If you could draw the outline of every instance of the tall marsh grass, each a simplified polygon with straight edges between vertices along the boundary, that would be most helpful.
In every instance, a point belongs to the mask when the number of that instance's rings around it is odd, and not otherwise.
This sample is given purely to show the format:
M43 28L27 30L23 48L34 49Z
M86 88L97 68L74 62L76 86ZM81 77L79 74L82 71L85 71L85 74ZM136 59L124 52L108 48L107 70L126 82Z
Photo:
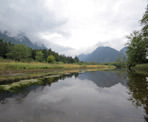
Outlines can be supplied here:
M29 63L23 62L8 61L4 62L2 62L4 61L0 62L0 70L14 70L29 69L63 69L61 68L66 69L71 69L75 68L73 69L82 68L106 68L104 69L109 68L113 67L114 66L100 65L89 65L83 64L85 65L73 64L55 64L57 63L53 64L46 63L34 62L27 62Z

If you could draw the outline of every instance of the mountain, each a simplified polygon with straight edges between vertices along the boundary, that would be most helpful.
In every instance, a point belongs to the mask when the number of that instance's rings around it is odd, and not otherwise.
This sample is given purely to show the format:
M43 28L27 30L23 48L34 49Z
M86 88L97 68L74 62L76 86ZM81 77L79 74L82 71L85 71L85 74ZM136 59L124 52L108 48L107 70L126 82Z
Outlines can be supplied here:
M9 42L13 44L23 44L30 47L30 48L37 49L44 49L47 48L43 45L38 45L31 42L31 40L22 34L17 35L19 36L13 37L9 36L8 32L4 31L6 32L0 32L0 39L5 40L3 41Z
M127 47L125 47L121 49L120 52L121 53L125 56L127 56L126 51L127 51Z
M78 56L80 60L81 61L92 62L101 63L114 62L119 58L123 59L124 55L120 52L110 47L99 47L91 53L89 54L82 54Z

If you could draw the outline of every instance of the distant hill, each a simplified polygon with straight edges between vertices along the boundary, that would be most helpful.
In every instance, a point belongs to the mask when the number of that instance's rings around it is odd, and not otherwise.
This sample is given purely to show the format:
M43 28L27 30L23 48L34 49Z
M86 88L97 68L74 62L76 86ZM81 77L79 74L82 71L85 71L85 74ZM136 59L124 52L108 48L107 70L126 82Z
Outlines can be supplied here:
M127 56L126 51L127 51L127 47L125 47L121 49L120 52L121 53L125 56Z
M23 44L30 47L30 48L37 49L42 49L47 48L43 45L40 45L40 46L31 42L32 41L28 39L30 38L28 38L22 34L18 35L17 37L13 37L9 36L8 32L0 32L0 39L1 39L7 42L11 42L13 44Z
M81 61L92 62L101 63L114 62L119 58L123 59L124 55L120 52L110 47L99 47L91 53L89 54L82 54L78 56L80 60Z

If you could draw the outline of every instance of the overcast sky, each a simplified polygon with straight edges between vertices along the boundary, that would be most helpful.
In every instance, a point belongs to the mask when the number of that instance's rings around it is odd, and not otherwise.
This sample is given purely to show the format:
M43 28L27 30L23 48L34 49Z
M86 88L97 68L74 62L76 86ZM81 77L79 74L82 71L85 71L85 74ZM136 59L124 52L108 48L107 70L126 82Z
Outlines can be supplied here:
M147 0L0 0L0 30L3 31L7 30L14 36L19 33L23 33L32 40L32 42L40 44L44 44L49 48L51 48L56 51L70 55L74 55L79 53L92 51L94 49L98 46L109 46L114 48L118 50L125 46L125 44L127 41L126 36L130 34L131 32L140 28L140 23L139 21L142 17L144 13L147 4Z

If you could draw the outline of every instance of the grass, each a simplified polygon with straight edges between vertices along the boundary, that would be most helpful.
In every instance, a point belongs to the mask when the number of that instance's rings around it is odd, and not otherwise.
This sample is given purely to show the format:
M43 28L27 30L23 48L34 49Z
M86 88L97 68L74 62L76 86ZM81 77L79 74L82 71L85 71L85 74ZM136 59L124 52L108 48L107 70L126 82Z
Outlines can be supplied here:
M65 69L63 70L59 69L49 70L37 72L29 73L31 72L26 73L28 72L24 73L21 73L7 74L0 75L0 85L3 84L7 84L15 82L19 82L21 80L30 79L37 78L41 78L46 76L57 75L65 74L70 73L82 72L89 71L95 71L99 69L96 68L93 68L89 69Z
M107 69L113 68L113 66L101 65L91 65L81 64L83 65L75 64L51 64L47 63L33 62L26 63L24 62L20 62L9 61L5 62L0 62L0 73L3 74L1 73L5 73L9 72L8 73L12 71L13 72L25 72L25 70L33 70L31 71L35 70L48 69L83 69L92 68Z
M8 84L16 82L18 82L21 80L29 79L40 78L47 76L55 75L59 75L69 73L85 71L89 71L104 70L108 70L116 68L114 66L106 65L99 65L79 64L51 64L47 63L33 62L17 62L9 60L0 60L0 85Z
M67 72L63 71L65 72L61 72L57 75L52 75L44 77L45 78L34 79L20 80L20 81L7 84L3 85L0 85L0 93L5 93L3 92L12 93L17 93L17 92L25 89L33 85L44 85L48 84L46 85L51 85L51 83L58 81L60 79L62 79L66 77L70 76L70 77L74 75L77 75L78 70L72 71L72 70Z
M139 64L132 68L138 73L148 75L148 63L146 64Z
M35 78L40 78L48 75L52 75L54 73L42 72L38 72L36 73L24 73L22 74L18 73L14 74L2 75L0 77L0 84L6 84L14 82L18 82L20 80L30 79Z
M45 84L45 80L46 80L46 84L50 84L49 85L53 82L59 79L56 79L61 77L57 75L52 75L54 76L51 76L45 79L36 79L22 80L18 81L20 82L15 82L10 84L2 85L0 85L0 92L13 92L11 93L16 92L25 88L28 88L29 86L36 85L44 85Z
M17 70L26 69L53 69L57 68L59 69L64 68L68 69L73 68L94 68L99 67L103 68L101 67L107 67L104 65L105 66L101 65L100 66L98 65L86 65L70 64L56 64L40 63L36 63L32 62L34 63L28 63L16 62L12 62L10 63L0 63L0 70L9 69L7 70L11 69L9 70L13 69Z
M17 62L0 62L0 70L13 70L13 69L17 70L28 69L42 69L57 68L63 68L63 66L62 65L52 64L45 63L33 62L29 63Z

